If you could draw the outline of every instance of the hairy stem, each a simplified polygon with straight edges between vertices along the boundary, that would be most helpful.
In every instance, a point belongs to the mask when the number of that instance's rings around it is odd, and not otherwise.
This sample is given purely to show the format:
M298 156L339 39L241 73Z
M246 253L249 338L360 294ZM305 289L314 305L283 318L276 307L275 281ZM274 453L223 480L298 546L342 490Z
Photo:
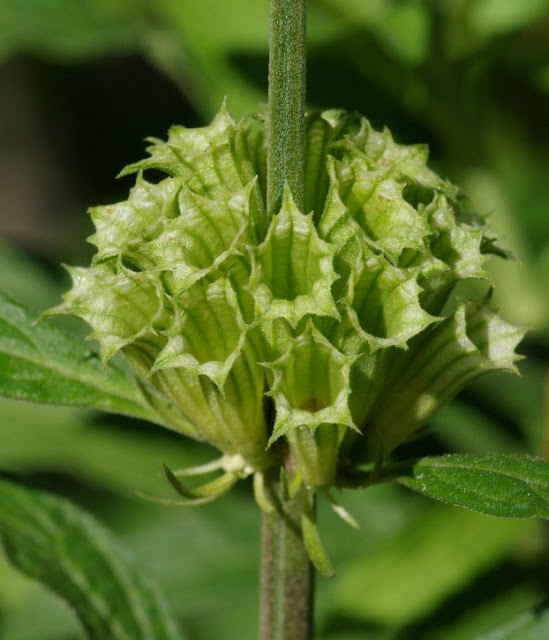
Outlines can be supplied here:
M289 186L296 205L302 210L304 205L304 141L306 50L306 0L271 0L268 117L267 208L269 216L275 215L280 208L285 186ZM284 488L278 479L272 477L268 482L273 502L278 507L271 513L263 515L261 557L261 593L260 640L313 640L313 570L300 532L305 496L301 491L291 500L284 492ZM290 475L293 471L290 459L286 467Z
M304 198L304 126L305 104L306 52L306 0L271 0L270 27L269 84L268 111L268 157L267 208L270 216L274 215L280 207L285 183L288 183L297 206L303 210Z
M314 579L313 570L301 536L301 516L305 497L301 492L291 500L286 496L279 482L275 482L271 486L273 500L277 505L277 509L270 514L264 513L262 517L261 564L261 589L260 640L313 640L313 603Z

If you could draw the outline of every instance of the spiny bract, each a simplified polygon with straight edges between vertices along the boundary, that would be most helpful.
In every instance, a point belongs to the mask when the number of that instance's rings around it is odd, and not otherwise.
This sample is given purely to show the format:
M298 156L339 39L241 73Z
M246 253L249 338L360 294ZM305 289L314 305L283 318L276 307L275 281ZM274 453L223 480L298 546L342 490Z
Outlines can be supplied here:
M514 349L524 332L504 322L490 307L488 297L461 303L452 293L461 280L491 281L484 264L488 253L502 253L481 220L460 211L458 190L426 167L426 147L396 145L388 131L377 132L360 116L333 110L308 116L306 122L305 211L298 210L288 188L276 215L269 216L265 206L266 178L265 119L256 115L236 123L223 108L209 127L194 129L172 127L167 142L152 139L148 158L126 168L121 175L138 174L127 201L90 210L96 231L90 240L98 248L90 268L69 268L74 285L54 312L78 316L91 325L105 361L121 350L141 380L166 396L177 410L169 415L174 428L223 451L224 481L192 496L205 499L228 488L236 478L255 473L260 488L264 470L283 464L289 450L306 488L324 493L338 480L338 472L387 453L411 436L433 413L472 378L490 369L514 370ZM147 182L146 175L151 168L167 175L158 183ZM170 471L170 482L184 491Z

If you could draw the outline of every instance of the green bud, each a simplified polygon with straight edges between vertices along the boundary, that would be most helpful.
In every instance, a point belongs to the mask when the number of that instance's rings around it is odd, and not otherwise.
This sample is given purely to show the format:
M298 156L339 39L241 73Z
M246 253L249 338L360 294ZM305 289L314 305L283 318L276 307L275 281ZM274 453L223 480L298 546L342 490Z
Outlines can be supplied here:
M263 472L291 455L307 489L324 492L337 483L338 471L358 461L373 460L410 438L440 406L478 374L495 369L514 371L515 348L524 333L502 321L490 307L488 298L466 303L453 300L453 290L460 281L475 279L491 284L485 264L489 253L501 253L483 225L461 211L458 189L428 169L426 147L397 145L388 131L375 132L364 118L334 111L309 115L306 122L305 211L299 211L287 187L279 212L269 218L265 206L266 176L265 120L258 116L234 122L223 107L210 126L199 129L171 128L167 142L152 140L148 158L125 169L123 175L138 173L127 201L90 210L96 231L90 240L98 250L90 268L69 268L74 284L54 313L76 315L91 325L105 361L120 351L144 383L164 395L177 410L172 427L220 449L227 478L202 492L189 493L170 471L167 476L180 493L204 500L249 473L256 474L257 495L262 495ZM146 181L149 168L167 175L157 185Z

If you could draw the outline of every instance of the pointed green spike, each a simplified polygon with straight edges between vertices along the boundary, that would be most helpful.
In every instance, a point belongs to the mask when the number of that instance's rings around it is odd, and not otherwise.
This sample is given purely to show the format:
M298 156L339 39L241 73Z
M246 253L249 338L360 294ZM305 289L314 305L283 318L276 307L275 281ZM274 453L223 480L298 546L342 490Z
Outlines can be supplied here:
M193 500L207 498L215 499L228 491L238 480L238 475L232 472L228 472L211 481L192 490L185 487L167 465L163 464L163 473L165 478L176 492L186 498Z
M311 506L311 496L306 492L304 492L304 508L301 520L302 531L304 543L311 561L315 568L323 575L327 577L331 577L335 576L335 571L332 565L321 541L315 519L315 515Z
M210 462L200 465L174 470L172 470L173 475L177 477L184 476L188 476L201 475L222 469L223 467L225 456L220 457Z
M263 512L269 514L274 512L276 508L268 489L265 487L265 475L261 472L256 472L253 477L253 483L254 497L257 504Z
M360 528L360 526L356 519L333 497L331 493L327 491L324 495L325 495L333 511L345 522L352 527L358 529Z
M167 498L162 498L153 496L140 492L136 492L136 495L144 500L165 506L190 507L200 506L200 505L209 503L214 501L219 496L211 495L206 497L191 499L179 500Z

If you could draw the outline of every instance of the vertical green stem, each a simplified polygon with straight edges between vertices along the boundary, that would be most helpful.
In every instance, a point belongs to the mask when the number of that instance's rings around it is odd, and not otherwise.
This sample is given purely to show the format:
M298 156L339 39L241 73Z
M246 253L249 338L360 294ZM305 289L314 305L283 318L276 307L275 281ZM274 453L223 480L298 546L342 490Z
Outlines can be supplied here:
M261 549L261 589L260 640L313 640L313 604L314 576L311 564L301 536L301 518L305 496L300 492L293 500L285 499L281 485L276 482L273 488L275 493L273 497L279 508L271 514L263 514Z
M280 207L285 182L288 183L297 206L302 210L304 202L304 130L306 63L306 0L271 0L268 117L268 156L267 209L270 216L276 213Z
M268 115L267 208L270 217L279 211L286 182L290 188L296 205L302 210L304 205L304 131L305 109L306 43L306 0L271 0ZM313 640L313 571L301 534L301 522L305 496L301 492L292 500L285 496L280 481L270 478L269 486L278 509L269 514L263 514L261 556L261 593L260 640ZM286 466L291 474L291 459Z

